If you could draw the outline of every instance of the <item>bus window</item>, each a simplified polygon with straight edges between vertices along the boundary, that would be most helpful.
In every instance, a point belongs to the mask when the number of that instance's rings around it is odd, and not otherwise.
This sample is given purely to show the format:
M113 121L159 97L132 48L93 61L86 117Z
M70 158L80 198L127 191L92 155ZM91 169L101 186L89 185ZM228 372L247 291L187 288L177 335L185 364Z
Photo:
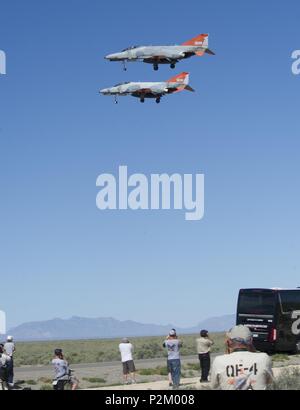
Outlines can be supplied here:
M300 310L300 293L299 291L289 290L283 290L279 292L279 293L281 304L282 313L289 313L296 310Z
M257 314L270 315L274 315L275 311L275 297L274 293L270 292L260 292L246 291L240 293L238 309L238 313L243 314Z

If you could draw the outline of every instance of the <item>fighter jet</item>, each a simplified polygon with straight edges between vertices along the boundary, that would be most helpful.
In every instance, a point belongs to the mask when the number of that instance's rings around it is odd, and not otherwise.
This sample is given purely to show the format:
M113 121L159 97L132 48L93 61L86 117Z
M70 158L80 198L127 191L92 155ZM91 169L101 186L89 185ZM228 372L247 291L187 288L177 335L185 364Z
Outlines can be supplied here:
M141 103L144 103L145 98L155 98L156 103L160 103L161 97L165 95L170 94L184 90L193 91L195 90L188 85L189 81L189 73L183 72L175 76L164 82L127 82L116 84L114 87L106 88L99 91L104 95L110 95L115 97L115 103L118 103L117 96L125 96L130 95L139 98Z
M129 47L117 53L107 55L105 58L110 61L118 61L123 63L124 70L126 71L126 62L131 62L140 61L154 65L153 66L154 70L158 70L159 64L170 64L171 69L174 69L177 62L182 59L188 58L195 55L200 56L206 53L212 55L216 54L208 48L208 34L201 34L185 42L181 45L159 46L135 46Z

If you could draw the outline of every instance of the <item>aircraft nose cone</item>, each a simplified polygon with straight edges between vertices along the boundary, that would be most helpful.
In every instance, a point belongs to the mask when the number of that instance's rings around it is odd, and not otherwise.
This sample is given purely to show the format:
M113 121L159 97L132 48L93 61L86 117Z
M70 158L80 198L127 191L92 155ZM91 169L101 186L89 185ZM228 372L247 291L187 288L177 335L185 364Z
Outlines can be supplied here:
M101 94L105 94L104 95L109 93L109 89L107 88L103 88L105 89L101 89L100 92Z
M113 53L115 54L107 54L109 55L105 56L105 60L106 59L111 61L120 59L119 58L119 54L117 53Z

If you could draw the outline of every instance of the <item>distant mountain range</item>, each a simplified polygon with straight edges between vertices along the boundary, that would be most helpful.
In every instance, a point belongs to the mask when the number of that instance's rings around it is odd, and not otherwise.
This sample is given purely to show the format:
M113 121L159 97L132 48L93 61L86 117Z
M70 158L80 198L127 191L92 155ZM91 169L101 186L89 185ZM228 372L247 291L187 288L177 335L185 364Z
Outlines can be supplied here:
M74 339L111 338L129 336L147 336L164 335L168 333L171 328L175 327L179 334L198 333L200 329L206 329L209 331L222 331L227 330L234 325L235 319L235 315L226 315L222 316L209 318L199 323L197 326L189 328L179 328L172 324L163 325L149 324L144 324L129 320L125 321L120 321L113 318L87 318L74 316L69 319L63 319L57 318L45 321L28 322L10 329L8 333L14 336L16 340L51 340Z

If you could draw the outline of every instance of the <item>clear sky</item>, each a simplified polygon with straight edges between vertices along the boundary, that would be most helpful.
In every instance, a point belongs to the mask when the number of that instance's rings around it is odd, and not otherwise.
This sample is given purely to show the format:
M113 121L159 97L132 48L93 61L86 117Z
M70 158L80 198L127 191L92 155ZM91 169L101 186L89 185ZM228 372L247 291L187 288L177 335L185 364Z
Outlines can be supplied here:
M188 326L210 316L234 312L238 290L242 287L300 286L299 102L300 77L291 73L291 52L300 48L299 4L297 0L284 2L195 0L187 2L177 0L151 1L53 0L48 2L37 0L2 0L0 11L0 48L7 54L7 75L0 75L0 239L1 309L7 312L8 327L27 321L73 316L111 316L118 319ZM205 173L205 217L200 221L185 221L183 211L99 211L95 204L97 175L106 172L117 174L118 165L127 165L129 173ZM107 62L103 57L133 44L179 44L205 31L210 34L210 47L216 54L181 61L174 70L162 65L156 73L149 64L130 64L127 72L123 72L120 64ZM97 94L98 90L121 81L162 81L181 71L190 71L190 85L196 89L195 93L182 92L165 98L159 105L150 99L143 104L131 97L121 99L117 106L111 98Z

